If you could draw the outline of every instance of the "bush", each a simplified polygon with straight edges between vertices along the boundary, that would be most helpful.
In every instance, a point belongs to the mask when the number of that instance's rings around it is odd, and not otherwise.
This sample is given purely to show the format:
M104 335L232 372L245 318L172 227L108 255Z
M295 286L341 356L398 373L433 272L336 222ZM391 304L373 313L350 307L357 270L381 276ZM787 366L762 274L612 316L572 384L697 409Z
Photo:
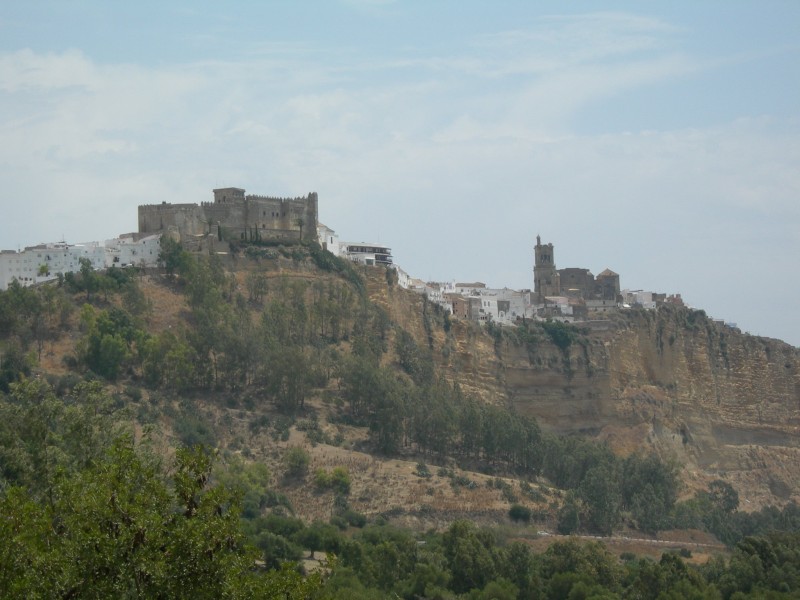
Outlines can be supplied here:
M522 521L526 523L530 522L531 518L531 510L523 505L515 504L511 506L509 512L509 516L513 521L518 522Z
M317 469L314 476L314 485L319 491L331 489L343 496L349 495L351 483L348 470L344 467L336 467L329 473L322 469Z
M417 462L415 474L419 477L426 478L430 478L432 475L427 465L423 462Z
M271 508L278 507L285 507L289 512L294 512L290 501L285 494L272 490L267 490L264 494L264 506Z
M217 444L215 435L209 424L196 415L184 413L175 421L174 430L183 446L190 447L201 445L207 448L214 448Z
M250 421L248 426L251 433L256 434L263 429L269 428L270 424L270 418L266 415L261 415L261 416ZM247 403L248 398L245 402Z
M303 477L307 474L310 461L310 457L307 451L300 447L290 447L283 456L283 463L288 477Z
M367 521L366 516L351 509L348 509L343 512L341 516L351 525L358 528L362 528L366 525Z
M270 569L278 569L283 561L299 561L302 557L302 552L300 548L285 538L268 531L264 531L258 535L255 541L256 546L261 550L266 567Z
M314 484L317 489L321 491L329 488L331 479L330 474L321 468L315 471L314 478Z
M259 520L264 529L282 537L289 538L304 528L303 522L299 519L284 516L273 513Z
M349 495L351 483L348 470L344 467L335 467L332 472L330 478L330 486L339 493L343 495Z
M125 393L132 401L137 402L141 401L142 397L142 392L140 388L133 386L127 386L123 389Z

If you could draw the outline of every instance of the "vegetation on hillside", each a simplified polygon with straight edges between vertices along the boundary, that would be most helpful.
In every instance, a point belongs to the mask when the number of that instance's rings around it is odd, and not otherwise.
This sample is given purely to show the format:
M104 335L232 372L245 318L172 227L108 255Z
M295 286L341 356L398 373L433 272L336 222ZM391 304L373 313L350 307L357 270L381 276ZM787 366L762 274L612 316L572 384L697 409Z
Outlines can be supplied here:
M721 479L688 500L679 501L679 466L650 454L615 455L607 446L585 438L544 433L533 418L520 416L505 406L483 403L443 377L433 357L434 341L451 335L449 318L422 302L422 341L392 320L386 309L371 301L359 270L313 245L282 246L251 244L239 249L238 259L252 266L237 277L216 257L196 258L165 237L162 250L163 284L182 295L186 307L169 329L154 331L152 308L134 268L97 273L87 267L52 284L27 289L15 284L0 294L0 470L0 587L10 597L273 597L280 589L286 597L445 598L731 597L737 593L782 595L798 588L800 511L794 504L750 514L738 512L738 495ZM264 465L217 446L217 435L192 405L200 392L222 405L250 410L250 430L268 428L277 439L286 439L292 426L313 443L340 443L323 433L309 401L323 399L329 421L366 430L370 452L417 461L417 476L431 478L428 463L439 464L455 489L476 484L452 469L452 464L487 474L509 503L508 523L549 522L561 532L611 534L623 527L651 533L675 527L708 530L733 548L731 556L697 569L675 555L621 562L601 545L560 541L538 556L525 543L508 538L508 529L486 529L456 520L445 531L420 534L392 527L380 516L359 514L349 504L353 476L344 465L310 472L308 451L295 445L282 455L282 481ZM513 335L532 352L537 344L551 343L567 357L571 344L583 344L583 334L566 324L526 324L510 335L490 327L490 336ZM304 486L334 498L330 521L306 523L296 518L281 485ZM145 433L161 412L179 444L172 459L154 452ZM53 375L41 368L42 356L65 336L74 336L73 352L64 357L65 374ZM319 550L335 555L324 569L303 577L299 561ZM257 267L283 258L314 277L291 277ZM540 483L556 491L546 511Z

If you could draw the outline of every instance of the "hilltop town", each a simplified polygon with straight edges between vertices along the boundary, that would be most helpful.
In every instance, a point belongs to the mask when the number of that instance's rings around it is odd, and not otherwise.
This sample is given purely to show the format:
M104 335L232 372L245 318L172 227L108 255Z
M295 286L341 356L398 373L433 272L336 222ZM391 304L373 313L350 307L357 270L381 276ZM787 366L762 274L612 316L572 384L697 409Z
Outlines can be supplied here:
M619 274L607 268L595 276L589 269L581 267L556 268L554 244L542 242L537 234L534 250L533 289L492 288L481 282L426 282L414 277L394 262L390 247L374 243L341 241L335 231L318 221L318 195L312 192L303 197L285 198L246 194L245 189L230 187L213 189L213 201L175 204L166 202L138 206L138 231L100 242L69 244L63 241L32 246L20 251L0 250L0 289L6 289L14 280L24 286L40 283L80 270L82 263L97 269L132 267L151 268L158 266L161 237L166 235L179 242L189 251L200 254L228 254L232 248L251 243L277 243L318 242L322 248L335 255L366 266L381 266L394 269L398 285L422 294L457 318L512 326L525 319L549 319L592 322L606 313L634 306L653 309L662 304L684 305L680 294L669 295L652 291L621 289Z

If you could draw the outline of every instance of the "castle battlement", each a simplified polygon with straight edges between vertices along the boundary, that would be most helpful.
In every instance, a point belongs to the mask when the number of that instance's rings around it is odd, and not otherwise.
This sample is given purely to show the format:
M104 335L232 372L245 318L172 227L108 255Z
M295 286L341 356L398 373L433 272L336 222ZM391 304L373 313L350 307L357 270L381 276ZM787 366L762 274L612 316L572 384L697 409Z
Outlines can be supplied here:
M159 204L150 204L140 205L139 208L158 209L164 210L185 209L192 209L198 206L196 203L187 203L175 204L163 202Z
M203 201L199 204L174 204L168 203L139 205L138 209L139 219L139 233L146 234L162 233L168 231L177 232L181 239L193 239L204 236L212 236L218 240L302 240L310 241L315 240L318 210L318 196L313 192L304 197L285 198L257 195L246 195L243 188L220 188L213 190L214 201Z
M309 197L305 197L285 198L275 197L256 195L248 195L244 198L249 201L256 201L277 202L281 203L296 202L305 202L309 200Z

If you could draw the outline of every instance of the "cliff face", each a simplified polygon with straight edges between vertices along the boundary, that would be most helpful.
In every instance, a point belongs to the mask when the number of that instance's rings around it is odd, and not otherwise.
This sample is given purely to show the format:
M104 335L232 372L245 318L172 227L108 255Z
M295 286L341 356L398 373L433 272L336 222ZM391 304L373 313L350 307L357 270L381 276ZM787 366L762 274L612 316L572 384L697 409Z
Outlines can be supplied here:
M617 317L611 330L589 334L564 352L544 342L531 356L512 344L502 346L500 354L509 396L519 411L536 416L544 426L564 432L584 432L605 439L622 454L649 446L684 463L689 485L721 477L737 486L745 509L800 496L800 354L797 349L777 340L754 337L714 324L702 312L666 307L655 312L631 311Z
M621 455L648 448L683 463L687 491L721 477L736 487L745 510L800 497L800 350L780 341L751 336L712 322L703 312L665 306L656 311L629 310L596 327L582 330L566 348L557 346L545 333L523 341L512 329L488 332L473 323L455 321L447 334L439 330L427 339L433 341L436 359L446 376L489 402L512 404L518 412L536 417L545 429L566 433L580 433L606 440ZM397 289L382 300L394 317L401 313ZM406 316L402 323L421 341L422 326ZM417 296L413 312L419 314L421 299Z
M800 494L800 356L797 349L779 341L743 335L737 331L719 327L696 313L681 309L665 310L637 315L631 321L631 328L614 337L609 347L610 366L609 387L615 411L620 416L646 423L649 416L654 444L674 450L683 461L707 476L725 476L740 489L745 505L786 499Z

